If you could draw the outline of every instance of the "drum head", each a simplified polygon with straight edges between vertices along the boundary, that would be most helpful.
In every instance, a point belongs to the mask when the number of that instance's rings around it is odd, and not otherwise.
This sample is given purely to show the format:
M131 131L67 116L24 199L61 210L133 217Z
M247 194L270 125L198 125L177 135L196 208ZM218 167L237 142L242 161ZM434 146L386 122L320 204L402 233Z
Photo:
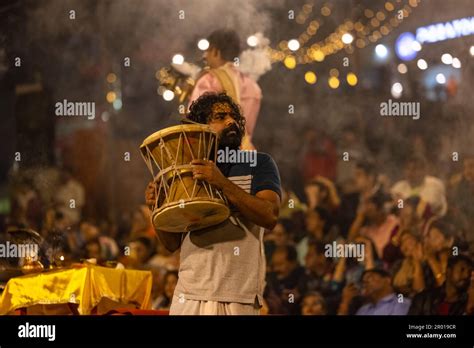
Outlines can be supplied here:
M185 232L197 230L221 223L229 217L230 213L229 209L221 200L215 199L213 200L190 201L185 203L184 207L178 203L168 204L159 209L154 211L152 218L154 226L156 229L168 232Z

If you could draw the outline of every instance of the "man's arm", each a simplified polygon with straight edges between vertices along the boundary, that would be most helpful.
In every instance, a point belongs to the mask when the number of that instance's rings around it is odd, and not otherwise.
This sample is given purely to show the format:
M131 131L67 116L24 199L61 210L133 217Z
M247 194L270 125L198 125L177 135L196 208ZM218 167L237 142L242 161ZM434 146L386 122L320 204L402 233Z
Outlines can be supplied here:
M251 195L227 179L221 189L230 202L242 213L245 218L258 225L268 229L273 229L276 225L279 213L280 200L278 194L271 190L264 190L260 191L254 196Z
M155 231L159 240L163 245L169 252L173 252L179 249L181 245L182 239L182 234L184 233L167 232L155 229Z
M264 190L260 191L254 196L246 192L238 186L225 177L212 161L192 160L194 179L204 180L222 190L224 194L233 205L239 209L243 216L252 222L267 229L273 229L277 222L279 213L280 199L278 194L271 190Z

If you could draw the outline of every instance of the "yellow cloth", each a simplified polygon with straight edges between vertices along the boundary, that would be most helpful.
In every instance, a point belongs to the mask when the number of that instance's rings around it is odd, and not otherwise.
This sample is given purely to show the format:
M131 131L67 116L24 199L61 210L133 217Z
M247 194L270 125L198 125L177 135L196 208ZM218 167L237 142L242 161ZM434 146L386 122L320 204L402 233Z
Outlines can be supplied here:
M92 310L104 298L124 304L134 303L139 309L151 309L151 301L152 275L150 271L143 271L106 268L94 265L82 265L78 267L22 276L10 279L5 288L0 301L0 314L7 314L17 309L42 304L62 304L73 303L78 304L78 313L83 314L90 314Z

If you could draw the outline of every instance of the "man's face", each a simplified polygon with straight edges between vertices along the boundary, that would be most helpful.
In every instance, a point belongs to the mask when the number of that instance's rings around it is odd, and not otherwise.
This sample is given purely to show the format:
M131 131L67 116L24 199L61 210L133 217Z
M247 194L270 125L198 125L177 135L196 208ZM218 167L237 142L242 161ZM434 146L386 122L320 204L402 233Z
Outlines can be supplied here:
M324 219L323 221L317 211L308 211L306 215L306 217L305 221L307 230L310 232L316 231L324 227Z
M278 223L275 227L272 232L271 232L274 237L274 241L276 246L282 246L287 244L288 240L288 236L286 231L284 227L281 223Z
M288 276L294 268L294 263L287 260L287 257L286 252L275 251L272 257L272 264L273 270L277 275L278 279L282 279Z
M461 261L456 263L449 273L449 277L451 282L455 287L458 291L463 292L467 290L470 284L470 278L472 269L465 261Z
M315 247L310 247L305 257L305 265L307 269L314 271L321 268L325 267L326 261L327 260L323 253L321 254L317 252Z
M372 298L382 291L385 287L389 285L390 279L387 277L383 277L376 273L370 272L365 274L362 280L362 295L369 298Z
M238 149L241 143L243 134L241 132L237 124L233 115L234 112L231 107L228 103L217 103L212 106L212 114L210 118L209 125L219 136L219 147L222 148Z
M100 245L97 243L88 243L86 246L86 247L88 258L94 258L99 259L101 255L100 250Z
M140 242L136 242L134 245L136 256L137 260L141 263L145 263L148 258L148 254L149 254L148 250L146 246Z

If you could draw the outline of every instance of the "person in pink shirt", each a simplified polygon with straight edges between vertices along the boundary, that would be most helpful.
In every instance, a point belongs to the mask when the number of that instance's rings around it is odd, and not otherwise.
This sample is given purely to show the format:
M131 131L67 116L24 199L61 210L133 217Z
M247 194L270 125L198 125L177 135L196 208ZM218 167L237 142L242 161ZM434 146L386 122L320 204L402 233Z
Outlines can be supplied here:
M243 140L241 148L245 150L254 149L252 142L252 137L256 124L262 97L261 89L253 79L239 71L234 63L240 52L240 40L236 32L232 30L221 30L213 31L208 38L209 47L205 52L203 57L208 68L204 69L197 81L191 94L188 106L201 95L206 92L226 92L241 108L246 121L246 135Z
M390 243L392 237L399 227L399 221L396 216L387 212L386 204L390 202L389 197L382 193L376 193L367 199L360 207L356 217L351 227L350 238L354 238L360 235L369 239L373 242L379 259L385 259L384 250L386 246Z

